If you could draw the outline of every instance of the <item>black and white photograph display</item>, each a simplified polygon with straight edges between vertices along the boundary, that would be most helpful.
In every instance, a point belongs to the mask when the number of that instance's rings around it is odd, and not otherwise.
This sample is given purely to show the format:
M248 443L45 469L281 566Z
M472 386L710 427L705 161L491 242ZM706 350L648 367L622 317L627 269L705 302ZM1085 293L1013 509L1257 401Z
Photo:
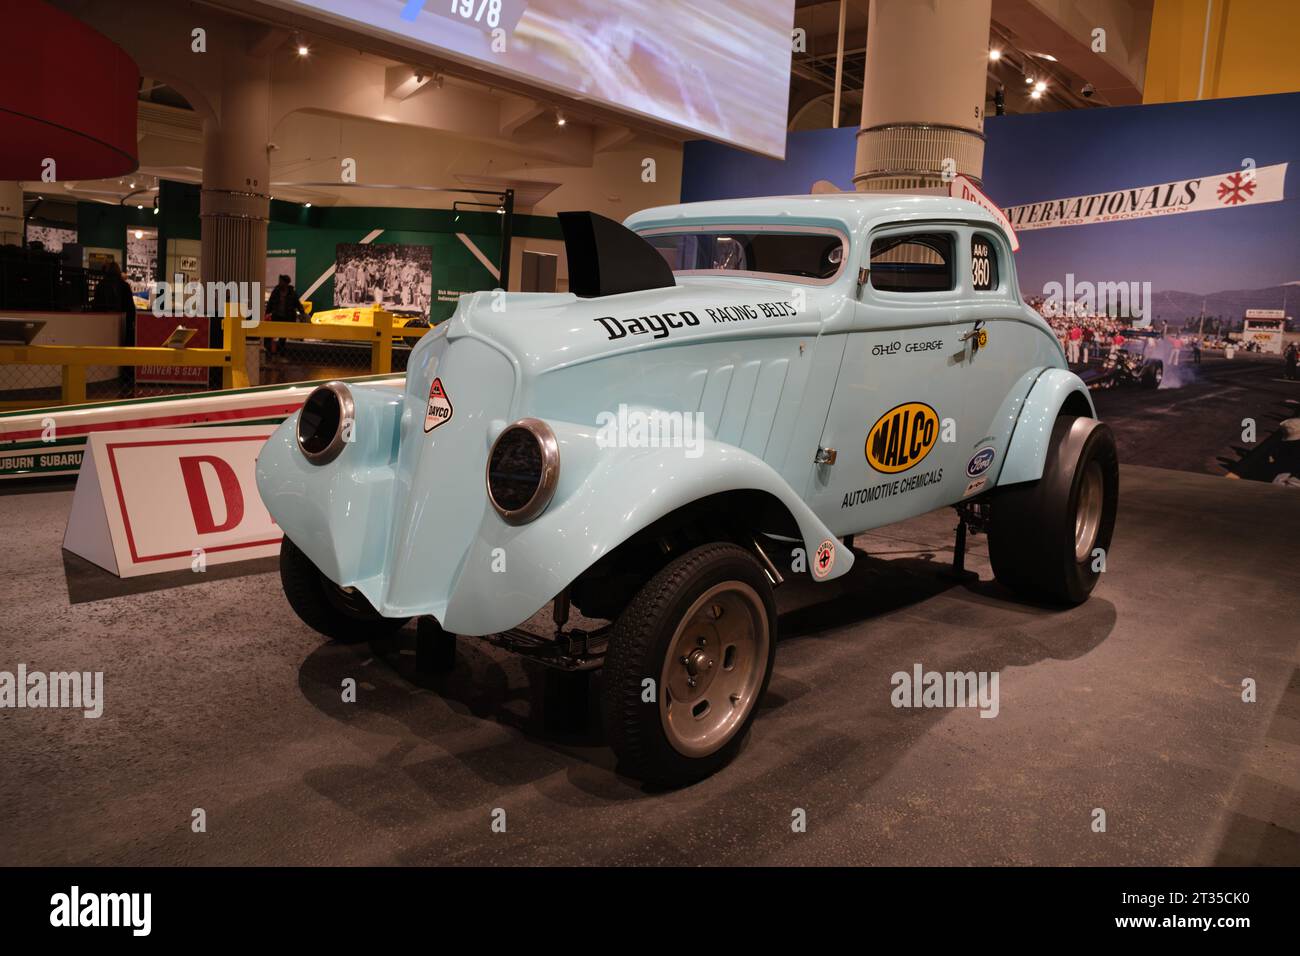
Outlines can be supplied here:
M44 250L50 252L61 252L65 244L77 242L77 232L75 228L70 228L33 222L28 222L26 229L26 241L29 247L38 242Z
M432 260L430 246L411 244L338 244L334 288L334 307L345 308L378 305L395 312L427 314L432 294Z

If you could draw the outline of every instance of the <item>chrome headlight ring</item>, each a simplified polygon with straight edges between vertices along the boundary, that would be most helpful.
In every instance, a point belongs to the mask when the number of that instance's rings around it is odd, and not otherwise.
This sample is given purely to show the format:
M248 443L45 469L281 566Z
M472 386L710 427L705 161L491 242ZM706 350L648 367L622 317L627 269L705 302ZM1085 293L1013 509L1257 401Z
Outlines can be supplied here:
M298 446L304 457L313 465L325 465L337 458L346 444L345 432L355 425L355 404L351 391L344 382L332 381L319 386L311 393L300 409L295 434Z
M506 427L493 443L487 458L485 477L489 501L500 517L508 524L519 525L532 521L542 513L549 504L557 487L560 467L558 442L553 431L546 422L535 418L523 418Z

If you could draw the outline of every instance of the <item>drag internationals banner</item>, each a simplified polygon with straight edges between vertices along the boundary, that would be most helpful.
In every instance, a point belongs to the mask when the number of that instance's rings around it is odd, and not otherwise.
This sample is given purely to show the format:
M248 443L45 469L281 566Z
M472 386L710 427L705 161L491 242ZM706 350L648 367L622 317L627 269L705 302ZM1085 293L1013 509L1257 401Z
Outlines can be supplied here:
M1017 231L1040 229L1149 218L1159 216L1224 209L1283 201L1288 162L1260 167L1253 167L1152 185L1145 185L1062 199L1050 200L1004 208L1003 212Z

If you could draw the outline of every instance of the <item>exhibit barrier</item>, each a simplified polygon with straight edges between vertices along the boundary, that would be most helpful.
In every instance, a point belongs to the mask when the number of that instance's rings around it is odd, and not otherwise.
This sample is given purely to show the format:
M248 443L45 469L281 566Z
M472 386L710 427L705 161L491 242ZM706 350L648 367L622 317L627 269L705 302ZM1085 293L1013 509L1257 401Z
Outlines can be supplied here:
M0 345L0 366L60 368L59 400L53 402L46 398L11 401L0 400L0 409L31 409L85 403L87 399L87 368L107 366L130 367L220 368L220 389L249 388L248 356L249 339L369 343L370 374L392 373L394 339L410 340L428 333L428 328L394 327L392 312L375 310L372 324L353 326L267 321L247 325L229 311L222 321L222 342L220 348L210 348L91 345Z

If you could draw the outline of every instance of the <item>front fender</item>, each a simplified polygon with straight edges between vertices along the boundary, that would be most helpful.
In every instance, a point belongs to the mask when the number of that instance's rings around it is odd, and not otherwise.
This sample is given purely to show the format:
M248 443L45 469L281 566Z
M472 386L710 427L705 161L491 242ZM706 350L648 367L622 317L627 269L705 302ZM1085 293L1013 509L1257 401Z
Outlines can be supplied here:
M797 525L810 561L820 544L829 539L836 549L832 569L822 580L838 577L852 568L853 556L771 466L755 456L729 444L704 439L696 449L599 447L593 427L550 421L560 446L561 476L554 500L543 514L525 526L510 526L488 509L439 620L451 632L474 635L499 632L522 623L603 556L653 522L690 503L713 494L752 489L770 493L786 505Z
M998 486L1038 480L1042 476L1054 423L1067 400L1076 395L1081 395L1092 417L1096 419L1096 412L1086 386L1078 376L1065 369L1048 367L1034 382L1019 413L1009 444L1005 462L998 480Z

